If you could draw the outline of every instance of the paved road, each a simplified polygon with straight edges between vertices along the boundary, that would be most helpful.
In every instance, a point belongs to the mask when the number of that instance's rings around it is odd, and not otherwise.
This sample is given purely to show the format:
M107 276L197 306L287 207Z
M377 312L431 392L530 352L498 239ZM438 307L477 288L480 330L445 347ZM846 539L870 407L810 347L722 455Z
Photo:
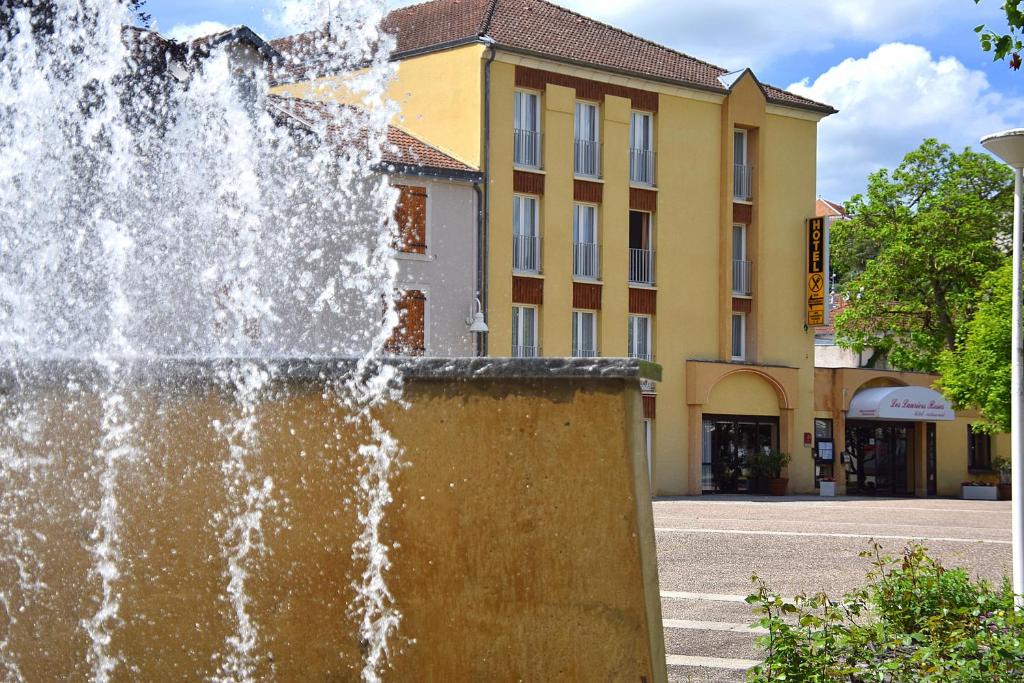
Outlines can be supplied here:
M909 541L917 539L948 566L962 566L974 575L997 581L1011 572L1010 503L937 499L838 498L825 501L818 498L769 498L726 495L655 500L654 509L663 615L670 680L689 683L744 680L744 670L758 659L755 637L746 626L754 619L743 599L751 590L750 576L756 573L783 595L821 591L838 594L861 584L870 562L858 555L874 537L891 553L898 553Z

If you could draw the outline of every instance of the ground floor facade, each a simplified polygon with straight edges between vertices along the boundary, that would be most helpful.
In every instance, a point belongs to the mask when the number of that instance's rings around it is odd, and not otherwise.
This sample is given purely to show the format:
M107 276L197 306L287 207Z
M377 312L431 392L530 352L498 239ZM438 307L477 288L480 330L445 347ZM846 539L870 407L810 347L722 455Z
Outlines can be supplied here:
M643 428L654 495L762 492L764 481L751 475L749 464L753 454L779 450L792 456L785 473L791 494L813 494L834 489L837 495L894 496L959 496L963 482L997 482L993 461L1000 456L1009 457L1009 435L979 435L970 428L978 416L973 412L954 411L933 387L935 375L855 368L801 368L690 360L683 366L683 381L664 381L644 397L645 417Z

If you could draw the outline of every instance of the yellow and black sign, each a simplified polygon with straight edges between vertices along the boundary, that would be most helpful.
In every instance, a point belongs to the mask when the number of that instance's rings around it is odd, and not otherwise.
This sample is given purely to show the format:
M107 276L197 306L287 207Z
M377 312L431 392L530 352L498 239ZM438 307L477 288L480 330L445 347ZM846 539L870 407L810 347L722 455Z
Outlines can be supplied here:
M826 231L824 218L817 217L808 220L808 258L807 281L807 325L812 327L826 325L825 310L826 287L828 274L826 268L827 256Z

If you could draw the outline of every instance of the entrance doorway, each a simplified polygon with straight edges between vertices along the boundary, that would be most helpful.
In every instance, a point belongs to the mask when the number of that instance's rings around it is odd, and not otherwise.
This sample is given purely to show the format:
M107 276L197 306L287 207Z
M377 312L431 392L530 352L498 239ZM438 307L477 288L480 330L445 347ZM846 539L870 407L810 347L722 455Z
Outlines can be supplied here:
M907 495L912 492L908 484L912 479L914 444L914 423L848 421L846 427L846 462L847 492L854 495Z
M750 492L748 465L750 456L756 452L767 453L778 448L779 421L776 417L718 415L704 415L703 421L702 466L702 490L706 492Z

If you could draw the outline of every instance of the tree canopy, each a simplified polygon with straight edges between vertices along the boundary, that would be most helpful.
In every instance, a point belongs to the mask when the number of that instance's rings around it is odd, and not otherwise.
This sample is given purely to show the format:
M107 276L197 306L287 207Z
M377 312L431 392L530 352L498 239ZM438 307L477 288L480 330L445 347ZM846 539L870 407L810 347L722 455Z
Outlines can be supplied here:
M976 427L989 432L1010 432L1011 371L1012 261L1005 257L1003 265L984 280L979 292L979 303L973 319L962 328L954 351L943 351L940 360L941 377L940 386L946 395L959 408L978 408L983 419Z
M853 219L833 223L831 241L832 259L840 290L850 303L836 319L837 343L860 352L870 347L887 356L892 367L905 370L936 372L942 351L955 351L960 328L973 317L981 283L1006 260L1004 248L1012 222L1012 171L989 156L966 149L958 153L934 139L927 139L891 172L883 169L870 175L866 194L854 196L846 206Z
M979 36L981 46L984 51L993 53L994 62L1008 59L1010 68L1018 71L1022 65L1021 52L1024 48L1022 41L1024 34L1024 13L1020 6L1023 0L1005 0L1001 8L1006 16L1007 24L1008 33L994 31L983 24L976 26L974 30ZM973 0L977 5L982 0Z

